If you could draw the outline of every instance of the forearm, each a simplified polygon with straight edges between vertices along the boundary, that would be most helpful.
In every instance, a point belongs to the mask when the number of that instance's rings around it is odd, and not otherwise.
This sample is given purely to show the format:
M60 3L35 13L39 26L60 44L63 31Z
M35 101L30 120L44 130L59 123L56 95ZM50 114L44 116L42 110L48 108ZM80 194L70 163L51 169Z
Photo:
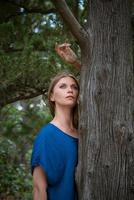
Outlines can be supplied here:
M33 197L33 200L47 200L47 193L45 189L42 189L34 188L33 195L34 199Z

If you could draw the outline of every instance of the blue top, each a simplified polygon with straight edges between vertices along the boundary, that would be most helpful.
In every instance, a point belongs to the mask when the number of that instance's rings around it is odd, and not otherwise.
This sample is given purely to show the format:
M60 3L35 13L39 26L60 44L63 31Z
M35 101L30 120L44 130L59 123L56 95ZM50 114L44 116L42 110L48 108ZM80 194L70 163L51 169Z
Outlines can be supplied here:
M75 181L75 169L77 165L77 159L78 139L76 138L71 136L64 132L56 126L50 123L49 123L43 127L40 131L36 138L34 143L31 162L32 170L33 172L34 167L39 166L41 166L47 176L48 189L47 190L48 196L48 200L77 200L76 194Z

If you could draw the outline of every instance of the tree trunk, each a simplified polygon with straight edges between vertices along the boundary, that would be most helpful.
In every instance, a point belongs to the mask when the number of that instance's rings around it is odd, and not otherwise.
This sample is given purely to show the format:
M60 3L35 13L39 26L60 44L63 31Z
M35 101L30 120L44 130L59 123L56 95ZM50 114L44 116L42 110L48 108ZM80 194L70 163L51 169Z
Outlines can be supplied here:
M129 4L128 0L90 0L88 21L87 22L87 29L90 38L87 42L87 46L83 47L82 56L81 86L80 107L80 121L79 162L77 172L78 194L80 200L134 200L134 137L132 113L133 85L133 72L132 49L132 44L130 20ZM91 45L90 49L88 43L90 40Z

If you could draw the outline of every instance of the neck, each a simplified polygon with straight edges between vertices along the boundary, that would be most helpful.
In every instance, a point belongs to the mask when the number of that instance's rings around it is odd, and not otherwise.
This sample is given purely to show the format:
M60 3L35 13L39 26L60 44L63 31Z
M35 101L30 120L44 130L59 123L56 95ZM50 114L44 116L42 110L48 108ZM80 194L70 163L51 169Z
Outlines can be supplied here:
M56 107L55 116L52 121L54 123L60 126L62 126L66 128L69 127L73 129L74 128L73 123L73 118L72 109L69 108L64 106L65 107L58 107L58 110Z

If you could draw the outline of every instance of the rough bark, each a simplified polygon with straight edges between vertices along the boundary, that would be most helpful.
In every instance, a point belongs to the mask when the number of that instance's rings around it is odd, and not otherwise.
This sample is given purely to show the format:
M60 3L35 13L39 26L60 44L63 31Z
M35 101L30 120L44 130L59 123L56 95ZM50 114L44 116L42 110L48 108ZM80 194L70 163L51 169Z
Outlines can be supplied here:
M87 25L87 30L90 35L91 41L91 59L88 55L90 51L88 45L82 49L82 62L83 66L81 72L80 119L80 130L79 153L79 162L77 172L78 192L80 200L130 200L134 199L134 135L132 113L133 110L132 105L134 99L133 86L134 81L133 77L132 44L130 21L129 0L90 0L89 15Z

